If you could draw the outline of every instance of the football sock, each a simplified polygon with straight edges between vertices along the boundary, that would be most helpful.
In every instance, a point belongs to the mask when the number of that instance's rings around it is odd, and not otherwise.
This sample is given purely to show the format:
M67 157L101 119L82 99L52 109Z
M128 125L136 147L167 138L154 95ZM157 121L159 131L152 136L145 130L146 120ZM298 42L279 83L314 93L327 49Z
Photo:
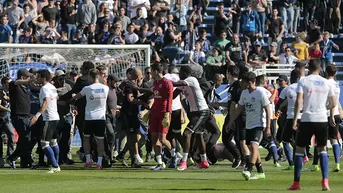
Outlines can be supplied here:
M287 142L283 142L284 149L286 156L287 159L290 166L294 165L293 157L292 153L293 155L292 149L291 151L290 144Z
M274 162L274 164L278 162L278 152L276 146L274 142L271 142L270 147L269 145L269 149L273 156Z
M318 165L319 155L318 156L317 146L315 146L314 149L313 161L312 165Z
M333 151L334 155L335 163L339 164L340 162L340 148L338 143L334 143L333 145L332 143Z
M201 160L202 162L207 160L207 156L206 153L204 154L200 154Z
M90 154L86 154L86 161L87 163L92 162L91 159L91 155Z
M53 146L51 146L51 147L54 153L54 156L58 163L59 158L59 154L60 150L58 144L57 144Z
M183 156L182 161L187 161L188 157L188 153L183 153Z
M300 181L300 177L302 169L303 163L302 164L303 160L304 154L300 153L295 153L294 164L295 164L294 167L295 165L294 174L294 180L295 182L299 182Z
M258 173L263 173L262 163L260 162L261 163L256 163L255 166L257 170Z
M322 173L322 178L325 179L325 178L328 179L328 156L327 152L322 152L319 154L320 160L320 165Z
M103 157L98 157L98 159L97 164L101 166L102 166L102 163Z
M247 166L247 170L251 173L253 169L254 164L252 163L248 163Z
M157 155L156 158L157 162L159 165L162 164L162 155Z
M46 157L48 158L49 164L50 162L52 166L56 168L58 167L58 164L55 158L54 153L51 147L49 146L45 146L44 148L43 146L43 152L44 150Z

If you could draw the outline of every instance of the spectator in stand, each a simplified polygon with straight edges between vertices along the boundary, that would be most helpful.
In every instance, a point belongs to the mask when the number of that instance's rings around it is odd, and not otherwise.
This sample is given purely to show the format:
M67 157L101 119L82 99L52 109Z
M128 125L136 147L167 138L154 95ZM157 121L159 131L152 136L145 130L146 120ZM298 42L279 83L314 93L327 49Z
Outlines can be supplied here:
M170 6L167 1L161 0L155 0L157 1L153 4L152 8L152 12L151 12L153 16L158 18L162 16L166 16L167 14L170 10Z
M24 20L20 26L19 28L22 30L27 28L28 26L29 28L29 23L31 22L33 18L31 14L30 13L31 9L29 5L27 4L25 4L23 8L24 12Z
M87 37L88 41L88 44L96 44L97 38L96 29L95 24L90 24L88 27Z
M303 1L304 18L304 29L307 30L309 25L309 22L313 20L314 18L314 14L316 9L315 0L305 0L307 1Z
M166 17L162 17L164 16L160 17L159 21L158 22L158 26L162 28L163 32L165 32L168 28Z
M225 46L229 43L231 42L227 39L227 35L226 31L222 30L224 31L221 31L220 35L220 39L218 40L213 43L213 47L219 48L223 55L225 55Z
M138 35L135 32L134 34L134 29L135 29L133 24L132 23L128 25L128 33L127 31L124 35L126 44L135 44L139 39Z
M298 58L293 55L290 47L288 47L285 49L285 53L281 54L279 57L280 64L283 64L292 65L299 61Z
M113 29L110 30L110 34L111 34L108 44L118 45L122 45L125 44L125 39L123 38L125 38L122 34L121 27L117 24L115 24L113 28Z
M310 24L310 29L308 31L308 42L311 48L314 44L315 43L320 43L318 42L322 41L321 31L319 26L318 25L318 21L316 20L312 20Z
M195 30L194 29L194 24L192 22L188 22L187 25L187 30L182 32L182 39L184 42L184 51L191 51L195 49L195 45L198 38L198 36Z
M149 10L151 9L149 0L133 0L130 2L131 14L131 18L136 17L138 7L139 9L140 7L142 11L142 15L141 17L145 19L146 19L148 15L147 12L147 11L151 11Z
M198 40L198 42L200 42L202 47L202 51L206 54L208 54L210 51L211 43L207 38L207 34L206 30L202 29L199 34L200 34L200 36Z
M6 15L2 15L1 17L0 30L0 43L12 43L13 38L12 36L13 32L11 28L8 24L8 19Z
M279 58L277 52L277 48L278 44L276 42L272 42L270 46L270 48L268 56L268 63L271 65L275 64L279 64Z
M42 33L41 39L41 43L44 44L55 44L58 39L60 38L60 34L57 32L55 28L47 27L43 34Z
M57 44L71 44L70 38L72 37L69 38L68 36L68 32L66 31L62 31L61 36L57 41Z
M39 2L37 8L37 14L41 14L43 8L48 5L49 1L48 3L48 0L43 0Z
M122 26L122 27L126 32L128 25L128 24L132 23L131 22L130 18L125 15L126 11L125 13L125 9L124 7L120 7L119 10L119 15L117 16L116 17L114 21L116 22L120 22Z
M45 20L44 19L43 15L41 13L39 16L38 14L35 18L34 17L32 21L33 23L36 27L35 36L36 34L37 38L40 38L41 36L44 32L46 28L47 27L49 26L49 22Z
M310 58L308 59L320 59L322 56L322 50L321 52L319 43L314 43L314 44L309 54ZM325 68L321 68L324 70L325 70Z
M49 0L48 5L44 7L43 7L42 11L44 19L47 21L53 20L58 21L59 19L59 11L56 7L54 1L55 0Z
M284 22L284 31L286 38L289 34L293 34L293 27L294 11L293 4L294 0L283 0L283 5L282 3L280 7L281 17Z
M163 31L161 27L157 27L155 31L156 32L152 34L149 38L151 42L151 44L154 50L159 54L162 52L163 38Z
M142 7L141 9L140 7L136 9L136 13L137 12L135 17L131 18L131 20L134 25L135 30L137 31L139 30L141 26L147 25L148 23L147 19L142 16L143 12Z
M265 65L268 61L268 57L266 53L262 48L262 43L260 41L256 41L254 44L255 48L249 53L248 58L248 62L251 66L255 67Z
M61 20L62 26L64 31L67 31L67 36L69 39L73 39L71 38L75 36L74 35L77 29L76 25L77 13L76 7L75 0L68 0L68 2L66 5L62 5L61 14Z
M245 36L249 37L252 42L255 42L257 38L256 36L260 35L261 37L261 25L258 13L254 10L251 9L251 5L252 4L248 3L244 12L243 10L240 20L241 20L240 23L242 27L242 32Z
M198 10L198 15L194 9L193 11L189 17L188 20L188 22L192 22L194 26L194 28L197 34L198 34L199 31L199 27L203 21L202 15L201 14L201 10Z
M214 31L216 36L219 37L221 36L221 32L224 31L226 32L227 31L227 27L229 19L225 12L224 11L224 4L222 3L221 2L218 6L218 14L216 14L215 19L216 20L215 22Z
M252 44L251 43L250 38L246 36L244 38L243 48L246 53L247 56L249 53L250 53ZM245 62L247 65L248 59L248 57L245 58Z
M177 42L181 40L182 36L181 32L176 32L176 28L172 22L168 23L168 29L165 31L163 41L164 42L162 52L164 56L164 57L168 58L171 64L176 57L179 50L179 48L175 46Z
M306 42L303 41L306 39L306 33L304 32L300 32L302 33L297 34L294 43L293 41L290 47L294 50L291 51L293 51L295 56L300 60L308 60L309 57L308 52L308 47Z
M109 24L109 28L111 25L112 22L113 24L113 19L115 19L111 16L109 8L105 7L104 12L104 16L100 17L99 16L97 20L98 30L102 30L102 27L104 22L108 22Z
M23 9L18 6L19 5L19 1L17 0L13 0L12 2L12 6L8 8L7 9L8 22L13 32L13 41L14 43L18 43L18 40L19 34L18 30L20 26L24 21L24 13Z
M294 6L294 12L293 25L292 23L293 27L293 34L296 35L298 31L298 26L300 19L300 15L302 7L302 5L303 3L298 0L296 0Z
M317 3L316 6L315 17L317 20L320 27L321 33L323 33L326 28L326 20L328 16L327 14L328 4L328 0L321 0L319 1L314 1ZM318 41L317 43L319 43Z
M115 3L113 0L98 0L97 2L97 4L98 2L97 7L100 7L102 3L104 6L105 7L110 8L108 9L112 12L113 12Z
M150 40L147 38L147 34L148 30L146 26L142 26L139 31L137 35L138 35L139 39L136 43L137 44L150 44Z
M187 27L187 18L186 20L187 12L187 8L183 3L182 5L182 0L176 0L175 4L171 6L170 13L173 14L175 22L179 27L181 32L185 31Z
M100 44L107 44L108 40L110 37L109 27L110 23L108 21L104 21L103 25L102 23L101 31L98 32L98 37L97 37L98 39L97 43Z
M240 6L235 2L237 1L233 1L231 7L232 5L231 10L229 10L232 15L232 32L235 34L240 34L240 24L241 10Z
M331 32L335 34L339 34L339 29L341 22L341 14L340 12L341 0L329 0L328 5L329 11L329 16L328 14L329 20L327 21L330 21L328 25L329 25L330 32Z
M95 6L91 0L83 0L83 1L79 6L78 4L77 18L77 22L80 24L86 24L87 26L92 23L92 24L96 24L97 18L97 11Z
M196 42L195 47L195 49L194 50L190 52L190 56L189 59L192 64L199 64L203 66L205 64L206 58L205 54L202 50L201 52L201 44L200 42Z
M252 3L252 9L256 11L258 13L261 26L262 39L261 41L263 45L264 43L264 39L263 39L265 34L265 30L266 16L266 8L268 7L267 2L267 0L253 0Z
M278 44L276 48L277 48L277 50L276 54L279 54L280 52L280 48L282 41L282 36L284 32L285 28L283 20L279 17L278 16L278 11L275 7L272 11L272 16L269 20L268 32L269 34L268 41L268 45L271 45L272 42L276 42Z
M326 69L326 66L330 64L333 64L333 61L332 48L339 50L339 46L336 44L331 40L330 39L330 34L329 32L325 32L323 36L323 40L320 42L320 46L322 51L322 55L321 59L322 63L322 69Z
M37 7L38 5L36 0L27 0L27 5L29 5L30 10L30 14L32 18L36 16L37 16Z
M19 43L30 44L35 44L39 43L39 41L36 36L31 32L33 32L32 28L29 27L25 29L23 34L19 37Z
M219 49L214 47L212 50L212 51L208 56L206 60L206 65L215 66L220 67L224 65L225 63L223 59L223 56L220 50Z
M232 42L226 44L225 49L225 55L226 61L224 62L228 62L229 65L235 65L239 67L240 68L245 66L245 63L247 55L244 49L244 47L241 43L238 34L234 34L233 37Z

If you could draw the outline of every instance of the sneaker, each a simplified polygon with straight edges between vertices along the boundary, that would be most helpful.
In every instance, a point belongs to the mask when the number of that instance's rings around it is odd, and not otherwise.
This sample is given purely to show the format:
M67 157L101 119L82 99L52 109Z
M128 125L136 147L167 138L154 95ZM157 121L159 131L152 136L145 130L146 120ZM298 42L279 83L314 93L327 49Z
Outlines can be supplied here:
M322 190L325 191L330 191L329 182L328 184L328 179L326 178L325 177L322 181Z
M144 161L141 157L136 157L135 161L137 164L141 164L145 162Z
M274 162L274 167L277 167L278 168L282 166L277 162L275 164Z
M98 169L102 169L102 165L99 164L98 163L96 168Z
M340 170L340 164L337 164L336 162L334 169L333 168L332 172L339 172Z
M141 165L140 165L136 163L132 163L131 166L131 168L141 168Z
M272 154L271 153L267 153L269 154L265 157L265 161L269 161L272 157Z
M116 149L113 154L113 157L117 157L119 153L118 152Z
M305 156L302 161L303 161L303 165L309 161L309 157L307 156Z
M209 168L209 164L207 160L201 162L195 167L198 169L205 169Z
M13 161L8 158L6 160L7 164L9 164L9 165L12 169L16 169L15 161Z
M176 168L177 163L176 159L178 158L175 157L173 158L172 158L170 163L168 167L169 168Z
M251 180L264 179L265 179L265 174L263 173L257 173L255 174L251 177L250 178Z
M0 168L3 168L5 164L5 162L3 158L0 158Z
M207 12L204 12L204 17L207 17L208 16Z
M236 169L240 166L241 162L241 160L242 159L238 158L236 159L235 159L232 165L232 168Z
M300 190L300 183L298 182L293 182L293 184L286 190Z
M57 168L51 167L47 173L51 174L55 173L59 173L61 170L59 166Z
M163 164L159 164L157 165L153 168L152 169L153 171L157 171L164 170Z
M289 166L283 169L283 170L287 170L292 171L294 170L294 164L293 166Z
M85 168L91 168L92 166L92 162L86 162L84 165Z
M188 165L191 166L195 164L192 158L188 158Z
M177 170L182 171L187 170L187 162L185 161L181 161L178 168L177 169Z
M124 158L119 158L117 155L116 159L123 165L121 166L129 167Z
M247 179L247 181L250 180L251 173L248 171L243 171L242 174L246 181Z
M320 171L320 169L318 165L311 165L310 167L305 169L304 171L307 172L316 172Z
M152 161L152 157L150 152L146 154L146 162L151 162Z

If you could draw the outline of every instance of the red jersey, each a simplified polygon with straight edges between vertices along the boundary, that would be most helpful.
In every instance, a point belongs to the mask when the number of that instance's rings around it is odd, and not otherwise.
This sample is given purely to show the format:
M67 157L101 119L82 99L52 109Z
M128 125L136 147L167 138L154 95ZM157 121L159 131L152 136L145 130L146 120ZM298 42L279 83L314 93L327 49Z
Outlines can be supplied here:
M172 82L169 80L165 78L162 78L162 79L158 81L154 81L153 86L154 97L154 101L153 105L151 109L151 113L155 113L158 114L162 112L172 112L173 89L174 88Z
M309 56L313 59L320 59L322 56L322 52L323 51L319 50L312 49L309 54Z

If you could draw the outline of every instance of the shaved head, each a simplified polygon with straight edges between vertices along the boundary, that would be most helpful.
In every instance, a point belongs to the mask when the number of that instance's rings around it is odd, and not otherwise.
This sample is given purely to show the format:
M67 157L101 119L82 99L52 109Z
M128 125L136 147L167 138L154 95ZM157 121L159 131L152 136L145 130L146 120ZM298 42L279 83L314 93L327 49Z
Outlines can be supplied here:
M131 73L131 79L134 80L139 80L143 79L143 75L141 70L138 68L133 68L133 71Z

